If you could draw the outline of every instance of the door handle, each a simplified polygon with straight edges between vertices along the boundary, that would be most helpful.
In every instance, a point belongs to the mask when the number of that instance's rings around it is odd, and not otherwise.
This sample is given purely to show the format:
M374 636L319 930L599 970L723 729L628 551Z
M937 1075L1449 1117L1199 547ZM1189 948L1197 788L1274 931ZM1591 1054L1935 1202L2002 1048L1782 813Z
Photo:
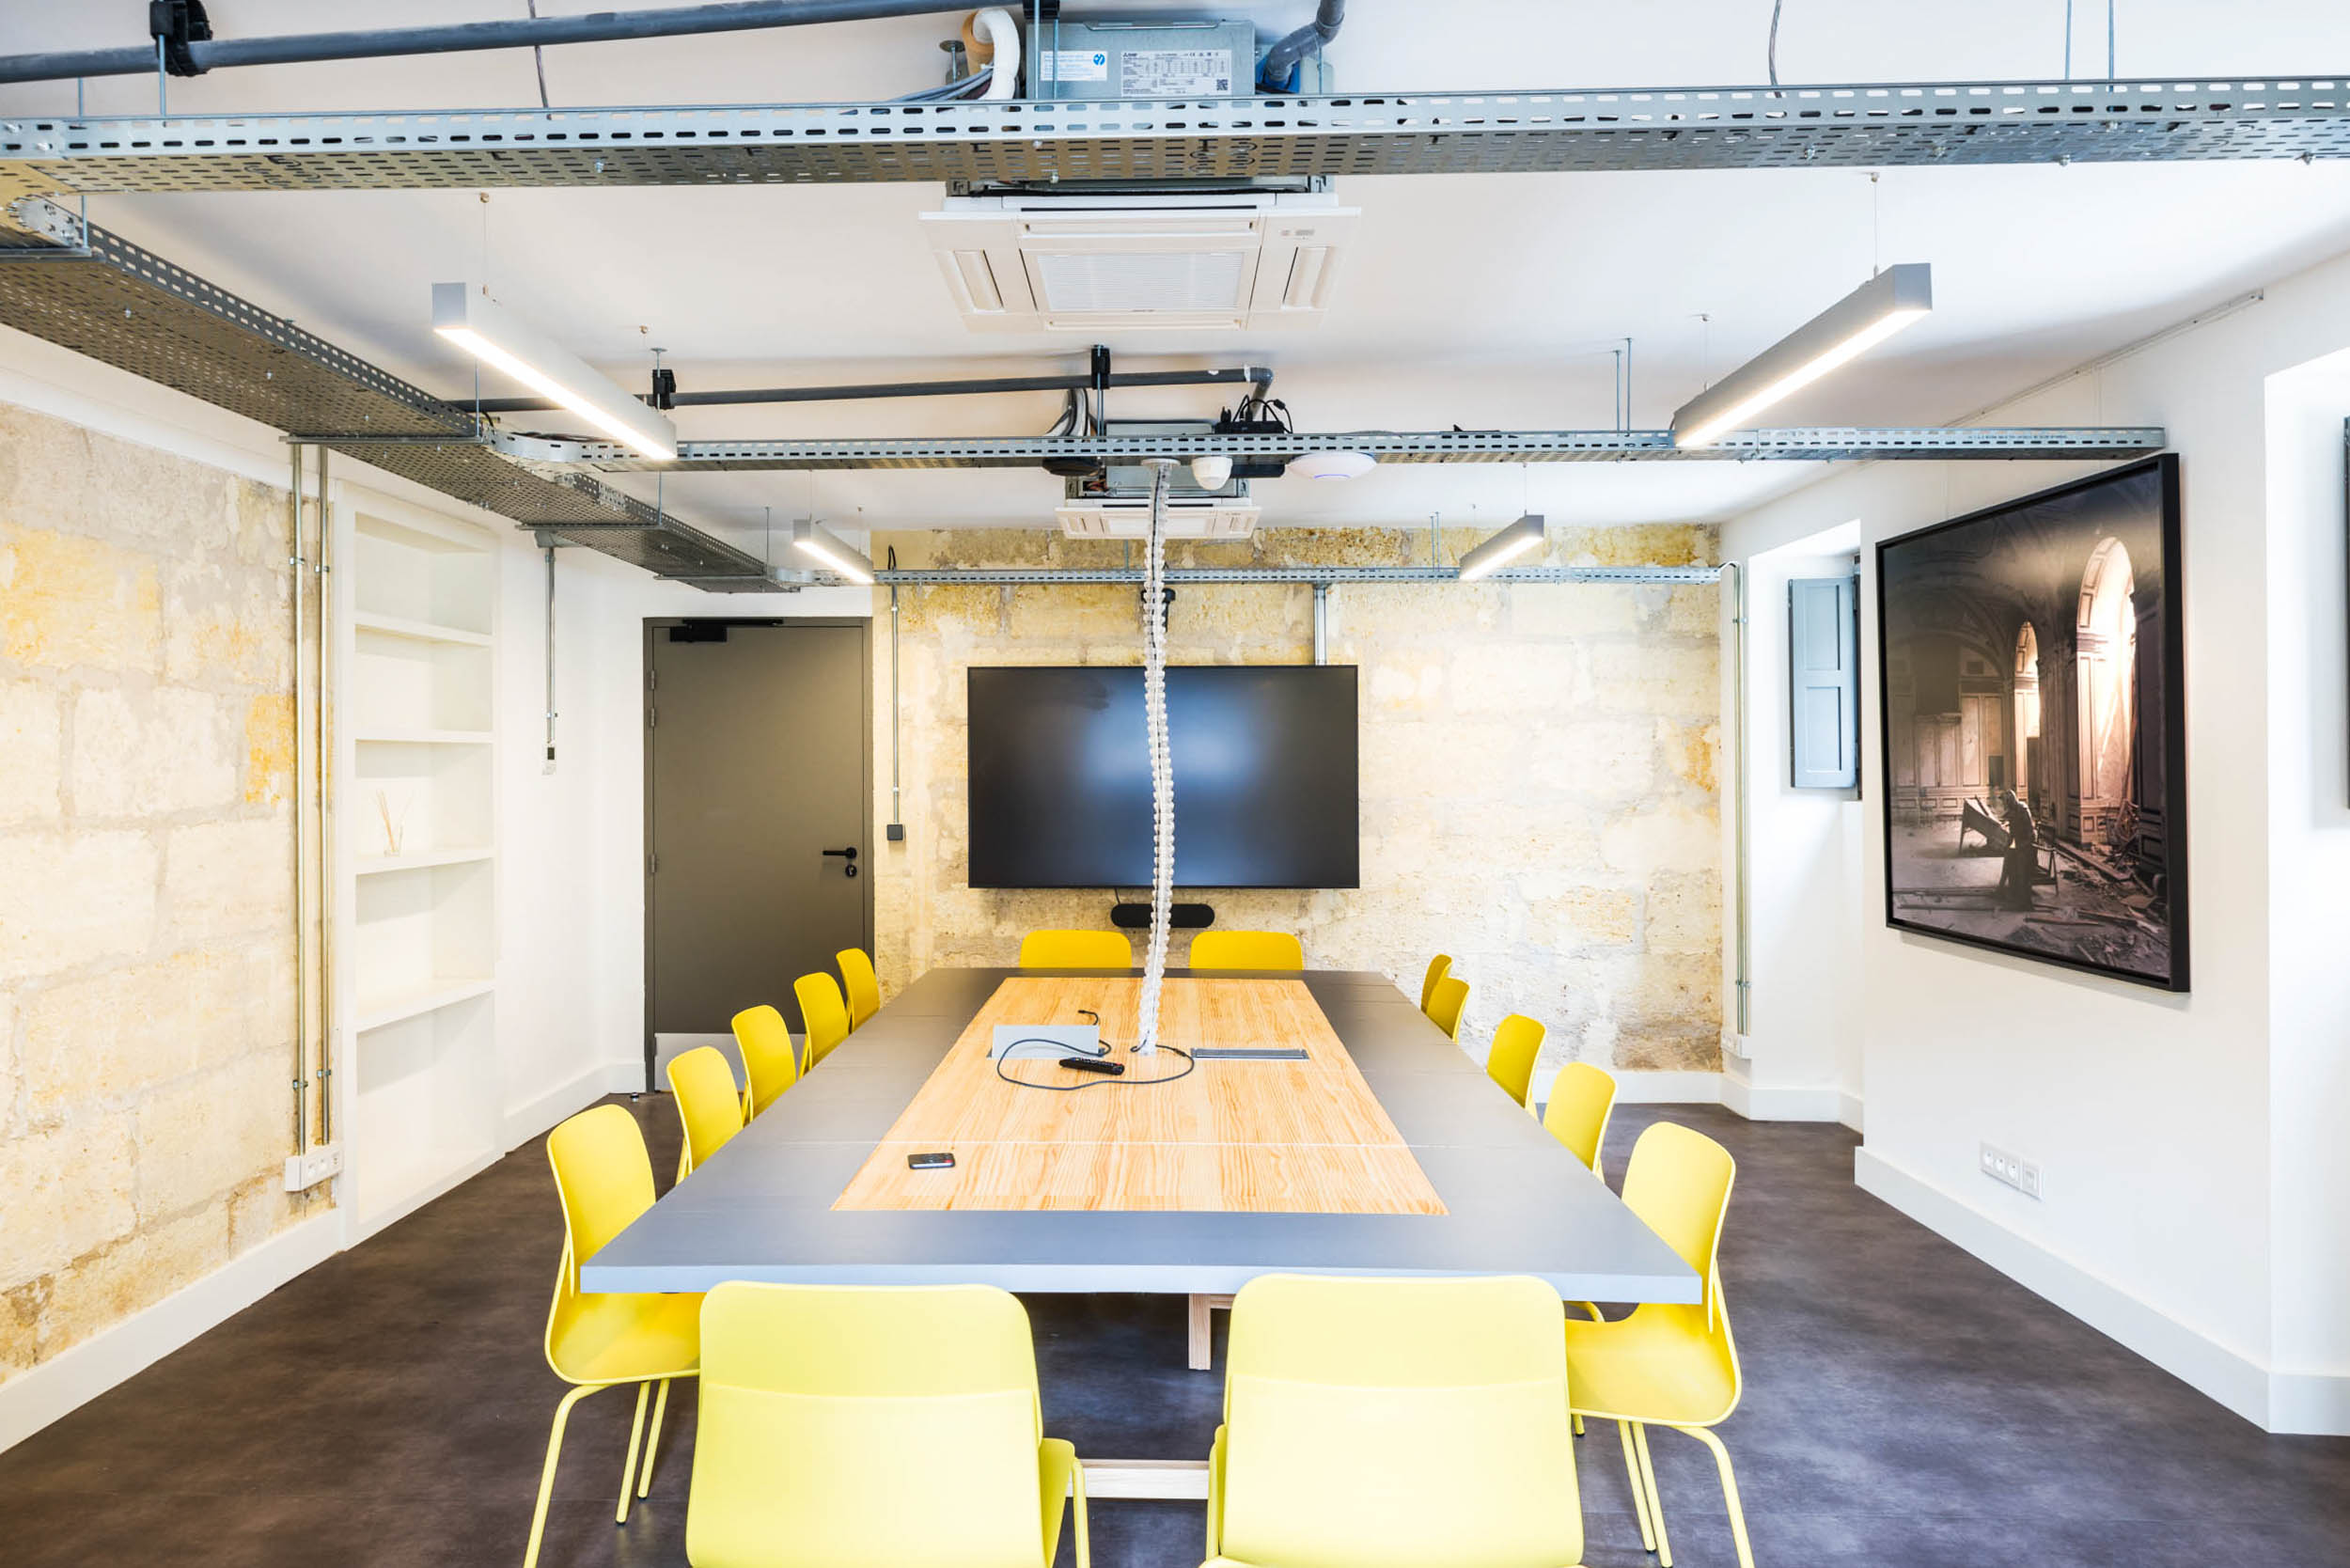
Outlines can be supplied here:
M827 857L845 857L844 875L854 880L858 874L856 860L859 852L855 846L840 849L825 849L821 853Z

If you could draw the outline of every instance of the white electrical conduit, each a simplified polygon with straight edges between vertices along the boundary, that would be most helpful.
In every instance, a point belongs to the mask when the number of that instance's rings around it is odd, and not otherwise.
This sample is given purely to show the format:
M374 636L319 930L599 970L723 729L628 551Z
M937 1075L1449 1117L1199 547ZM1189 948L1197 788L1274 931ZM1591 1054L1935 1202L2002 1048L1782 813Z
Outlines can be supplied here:
M1138 1008L1136 1052L1147 1057L1155 1056L1158 1044L1160 1004L1169 933L1174 851L1174 804L1166 702L1166 626L1165 580L1166 499L1174 460L1155 457L1145 461L1154 471L1150 529L1147 541L1143 602L1145 623L1144 685L1146 727L1152 774L1154 842L1152 923Z
M992 49L992 76L982 96L984 100L1003 101L1013 99L1018 91L1022 55L1019 25L1015 18L1005 8L992 8L977 10L970 19L970 29L975 36L984 39Z

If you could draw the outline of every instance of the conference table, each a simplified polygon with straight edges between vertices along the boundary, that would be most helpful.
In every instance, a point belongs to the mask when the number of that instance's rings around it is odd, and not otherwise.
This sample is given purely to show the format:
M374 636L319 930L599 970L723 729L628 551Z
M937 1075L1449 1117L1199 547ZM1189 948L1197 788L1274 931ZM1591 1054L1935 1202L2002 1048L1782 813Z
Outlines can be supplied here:
M1196 1313L1263 1273L1537 1276L1572 1302L1697 1302L1697 1275L1386 977L1371 971L1167 971L1160 1038L1169 1045L1292 1053L1285 1059L1135 1055L1136 972L935 968L913 982L705 1163L581 1266L584 1292L702 1292L734 1280L872 1285L980 1282L1021 1293L1159 1293L1191 1297ZM1094 1080L1032 1052L990 1058L995 1025L1077 1024L1091 1011L1125 1076ZM1204 1497L1204 1460L1086 1460L1093 1497ZM911 1170L906 1154L952 1152L952 1168Z

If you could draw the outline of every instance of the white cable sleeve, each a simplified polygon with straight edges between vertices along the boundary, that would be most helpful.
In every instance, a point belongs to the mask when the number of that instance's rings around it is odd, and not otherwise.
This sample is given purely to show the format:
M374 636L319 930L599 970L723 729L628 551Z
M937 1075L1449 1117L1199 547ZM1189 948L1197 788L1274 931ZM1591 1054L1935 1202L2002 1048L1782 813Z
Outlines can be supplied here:
M993 76L983 94L986 100L1002 101L1017 98L1020 81L1022 50L1019 24L1008 10L1000 8L990 8L977 11L972 18L974 31L986 37L993 47Z
M1138 1008L1137 1052L1154 1057L1158 1043L1161 996L1169 934L1174 852L1174 812L1172 770L1166 705L1166 624L1165 584L1166 502L1172 460L1151 460L1154 474L1150 528L1146 547L1144 687L1146 728L1152 775L1154 841L1152 923Z

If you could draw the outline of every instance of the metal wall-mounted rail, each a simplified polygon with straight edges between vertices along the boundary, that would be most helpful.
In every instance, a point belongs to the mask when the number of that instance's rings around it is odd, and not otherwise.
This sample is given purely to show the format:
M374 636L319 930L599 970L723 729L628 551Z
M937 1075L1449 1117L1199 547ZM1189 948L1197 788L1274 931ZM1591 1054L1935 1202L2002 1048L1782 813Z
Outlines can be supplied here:
M1342 584L1427 584L1458 582L1459 571L1453 567L1291 565L1269 567L1167 568L1163 575L1169 584L1292 584L1321 587ZM1146 579L1141 568L1061 569L979 568L928 568L876 571L875 582L887 587L964 586L1033 587L1140 584ZM1643 565L1627 567L1566 566L1505 569L1480 580L1496 583L1563 583L1640 585L1712 584L1719 580L1723 568L1714 565Z
M608 472L658 470L675 473L779 470L1005 468L1038 467L1049 462L1137 463L1152 458L1189 459L1213 455L1285 461L1311 450L1364 451L1384 463L1537 463L1636 461L1705 462L2001 459L2128 459L2162 449L2166 438L2162 427L2074 427L1886 428L1831 427L1741 431L1701 448L1678 448L1668 431L1366 431L1263 435L1119 432L1085 437L838 439L681 442L676 461L648 459L617 444L498 433L492 438L499 453L552 473L579 468Z
M880 182L1249 180L1383 175L2334 158L2350 156L2350 72L2220 81L2047 81L1361 94L1202 100L906 102L117 118L18 117L0 120L0 196L83 193Z

